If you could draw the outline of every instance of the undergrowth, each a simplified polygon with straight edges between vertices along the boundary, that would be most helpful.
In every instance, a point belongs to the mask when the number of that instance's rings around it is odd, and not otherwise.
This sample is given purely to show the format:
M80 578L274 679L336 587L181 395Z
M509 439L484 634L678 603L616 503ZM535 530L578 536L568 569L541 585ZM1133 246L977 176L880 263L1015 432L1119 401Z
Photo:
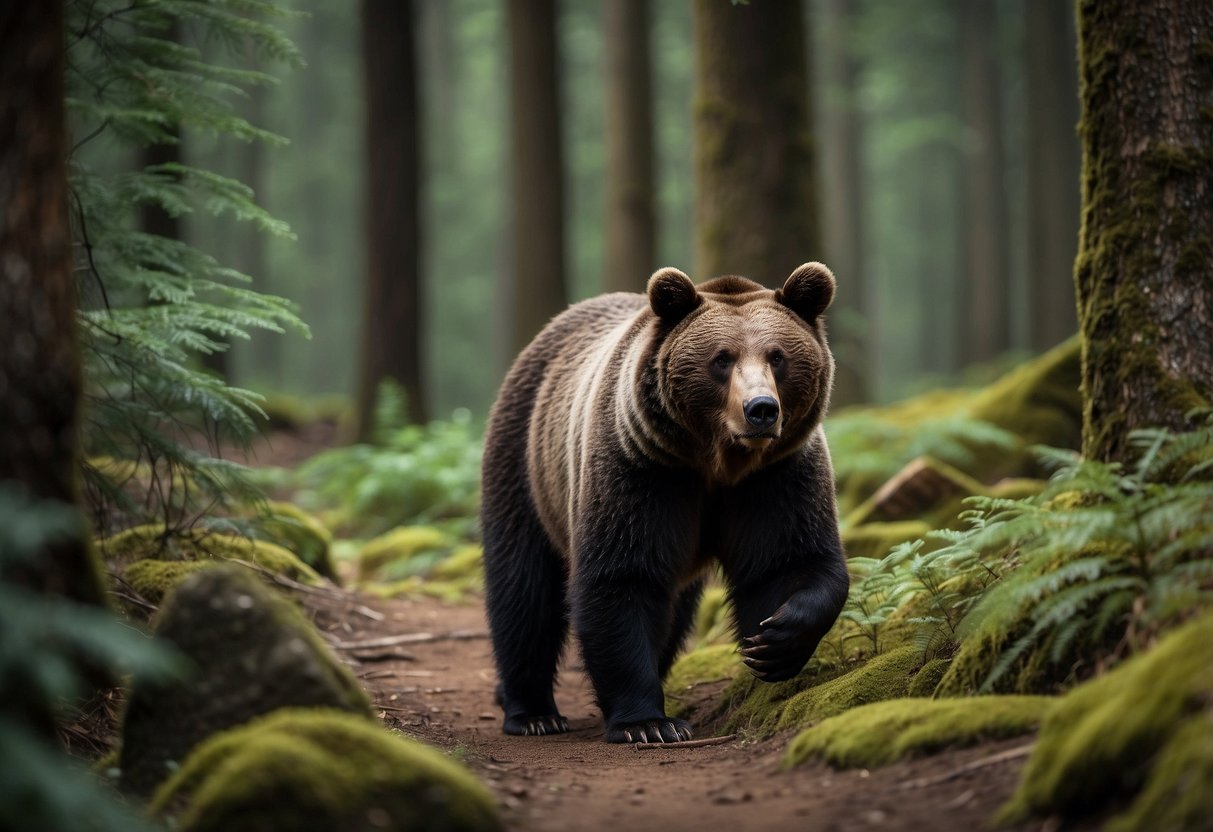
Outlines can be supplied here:
M1153 643L1160 633L1213 601L1213 418L1206 413L1201 428L1177 435L1161 430L1136 431L1130 439L1139 452L1135 463L1127 466L1084 460L1072 452L1041 448L1037 452L1057 470L1041 494L1020 500L969 497L963 531L938 530L920 540L898 546L882 559L851 559L855 580L839 627L826 641L842 654L857 640L868 653L885 650L890 628L906 628L925 655L984 650L987 654L973 665L979 672L970 682L980 693L1008 688L1012 671L1023 676L1011 687L1046 688L1111 665Z
M329 525L352 537L370 537L400 525L442 522L461 537L474 538L478 506L482 433L466 409L456 410L448 420L419 425L406 423L402 391L393 384L382 385L376 406L374 444L359 444L322 452L304 463L294 475L294 484L300 489L295 498L310 509L330 509Z

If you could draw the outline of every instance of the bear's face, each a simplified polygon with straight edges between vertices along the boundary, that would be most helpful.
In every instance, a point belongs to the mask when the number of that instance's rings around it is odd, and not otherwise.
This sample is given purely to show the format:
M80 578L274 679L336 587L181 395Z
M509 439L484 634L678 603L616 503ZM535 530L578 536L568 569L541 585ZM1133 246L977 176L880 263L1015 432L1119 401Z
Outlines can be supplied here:
M664 408L699 442L695 452L712 479L729 485L800 446L823 417L832 381L833 365L820 316L833 298L834 276L819 262L800 266L776 292L741 277L722 277L695 287L686 275L674 269L662 269L649 280L648 297L663 337L657 353L658 383Z

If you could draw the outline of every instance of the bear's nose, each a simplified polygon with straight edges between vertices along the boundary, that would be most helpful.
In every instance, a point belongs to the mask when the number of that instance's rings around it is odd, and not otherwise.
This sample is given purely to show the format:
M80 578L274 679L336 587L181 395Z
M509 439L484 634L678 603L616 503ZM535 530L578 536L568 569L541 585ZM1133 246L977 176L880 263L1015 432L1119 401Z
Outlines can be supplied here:
M743 404L743 411L748 422L755 427L761 429L769 428L775 424L779 416L779 405L776 399L770 396L758 396L748 401Z

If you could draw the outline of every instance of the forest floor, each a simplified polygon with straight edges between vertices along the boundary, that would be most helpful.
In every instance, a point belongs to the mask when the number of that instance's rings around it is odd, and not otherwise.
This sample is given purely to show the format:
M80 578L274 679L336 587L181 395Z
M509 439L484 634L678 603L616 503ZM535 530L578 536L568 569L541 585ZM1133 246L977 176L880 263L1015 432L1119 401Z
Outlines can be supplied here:
M309 595L307 601L317 624L345 656L363 655L353 670L369 692L385 724L446 751L462 761L496 794L509 830L624 830L632 832L710 829L761 830L974 830L983 828L1013 790L1029 739L1022 738L939 754L878 769L838 772L820 764L785 772L779 768L789 735L758 742L739 736L716 746L670 748L607 744L589 683L577 663L565 659L556 698L573 731L550 737L508 737L500 732L501 713L493 701L495 675L482 604L477 599L455 605L432 599L383 600L344 592ZM357 652L352 644L427 633L433 640ZM705 702L719 694L724 682L702 685ZM711 735L698 724L697 737Z
M836 771L821 763L784 771L780 764L792 734L782 733L764 741L740 734L720 744L692 748L606 744L603 724L575 645L570 645L560 672L556 700L573 729L564 736L512 737L501 732L501 712L493 700L496 678L482 598L473 596L458 604L426 597L384 599L343 589L331 588L302 594L316 625L347 662L368 692L382 722L458 758L496 795L508 830L534 832L611 829L632 832L729 829L741 832L799 829L832 832L859 830L977 830L990 827L990 819L1013 792L1031 740L1030 736L944 752L874 770ZM310 433L278 434L263 438L245 458L249 464L291 467L336 441L336 428L319 426ZM727 683L723 680L699 685L690 700L691 713L709 711ZM358 649L355 644L426 636L431 639ZM694 723L697 740L715 735L714 726Z

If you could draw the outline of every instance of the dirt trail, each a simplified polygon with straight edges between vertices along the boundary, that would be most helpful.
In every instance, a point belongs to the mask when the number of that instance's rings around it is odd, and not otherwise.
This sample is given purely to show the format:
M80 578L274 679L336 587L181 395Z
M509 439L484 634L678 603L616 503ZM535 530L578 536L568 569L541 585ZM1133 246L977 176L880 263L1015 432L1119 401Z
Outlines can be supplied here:
M821 764L783 772L778 767L789 736L758 742L738 738L724 745L678 749L646 749L604 743L601 718L575 654L561 673L557 701L574 729L567 735L531 738L505 737L500 730L500 711L493 703L495 676L482 605L477 602L454 606L427 599L388 601L334 594L325 599L313 599L317 624L333 639L346 643L409 633L474 632L477 637L402 645L396 650L412 657L364 661L355 667L386 724L450 752L464 761L498 796L508 828L515 830L712 830L973 830L982 828L1011 791L1023 757L1014 753L1027 739L987 744L871 771L836 772Z

